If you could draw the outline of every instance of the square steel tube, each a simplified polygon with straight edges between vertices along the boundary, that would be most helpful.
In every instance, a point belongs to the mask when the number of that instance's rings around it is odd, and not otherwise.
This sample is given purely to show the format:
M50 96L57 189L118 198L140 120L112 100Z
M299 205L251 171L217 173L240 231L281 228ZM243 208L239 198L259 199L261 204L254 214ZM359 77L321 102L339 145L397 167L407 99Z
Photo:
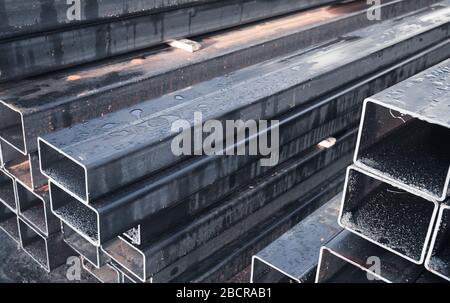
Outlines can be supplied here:
M63 240L61 232L54 233L47 237L43 236L28 223L19 217L18 219L19 225L20 240L21 248L35 261L46 271L50 272L54 269L66 263L68 257L73 254L73 250L66 245Z
M49 236L51 234L60 230L60 223L58 219L51 211L50 201L48 189L48 186L45 186L36 191L32 191L19 181L16 181L18 214L25 220L45 236Z
M39 164L39 156L37 152L30 154L24 155L20 152L4 141L5 140L0 139L0 146L3 154L1 158L3 169L19 180L27 187L31 190L38 189L43 186L47 185L48 181L46 177L41 174Z
M444 201L450 193L449 187L450 179L450 109L448 105L450 101L450 59L435 66L376 95L365 100L355 159L356 165L380 176L406 190L429 199Z
M61 221L61 229L63 237L64 242L81 256L85 262L91 263L95 268L99 269L103 266L107 264L109 260L101 251L100 247L94 245L88 241L68 225Z
M382 178L354 166L350 166L347 171L346 183L339 218L339 224L344 228L416 264L423 264L427 250L427 246L431 237L434 223L440 205L435 201L428 200L405 191L385 182Z

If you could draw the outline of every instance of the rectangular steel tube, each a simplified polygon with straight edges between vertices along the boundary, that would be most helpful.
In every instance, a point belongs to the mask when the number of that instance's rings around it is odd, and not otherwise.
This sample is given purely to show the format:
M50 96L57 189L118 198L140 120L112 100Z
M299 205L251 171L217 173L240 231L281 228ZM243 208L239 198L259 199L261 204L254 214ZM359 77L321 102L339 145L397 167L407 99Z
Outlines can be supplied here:
M347 231L344 231L326 245L322 247L317 272L316 283L414 283L420 276L423 272L423 267L410 262L362 238Z
M52 234L46 238L38 232L25 221L19 217L18 219L21 248L47 272L49 272L58 267L66 263L67 258L73 254L73 250L68 247L62 239L62 235L60 232Z
M342 231L342 228L338 225L337 220L342 196L338 196L320 208L278 239L252 257L252 265L250 283L307 283L312 281L317 268L317 263L319 256L321 246L329 241Z
M75 26L63 29L36 34L24 37L13 38L0 41L0 60L1 80L5 81L48 72L107 58L151 47L163 43L169 39L199 35L232 27L322 4L330 3L337 0L303 0L299 1L279 0L275 2L263 0L230 0L226 1L216 1L168 11L155 12L149 15L139 15L86 25L79 27Z
M450 193L449 187L450 181L450 109L448 105L450 98L450 60L447 60L387 90L367 99L364 104L364 111L355 159L357 165L392 182L398 186L415 194L439 201L444 201Z
M329 150L324 150L311 157L297 159L287 162L276 171L267 176L262 176L260 182L253 182L224 199L218 206L198 216L190 222L179 227L163 236L139 246L126 243L119 238L102 245L102 249L112 258L127 268L144 282L155 273L159 271L208 242L217 237L222 237L223 232L230 234L221 241L221 245L243 233L253 225L247 224L241 228L235 228L247 217L259 212L261 218L276 212L280 208L290 201L287 197L306 195L324 181L343 169L348 162L337 161L345 154L349 153L354 145L338 141L338 143ZM220 248L220 246L209 249L209 254ZM347 141L354 142L355 135L352 140L350 136ZM230 230L235 232L231 237Z
M4 153L1 159L2 163L3 169L9 173L18 180L22 181L22 184L31 190L39 188L48 184L47 178L43 176L40 172L40 168L38 154L37 152L30 154L25 155L20 152L2 139L0 139L0 145L1 149Z
M236 240L201 262L196 264L170 282L188 282L199 283L224 282L231 278L250 265L252 255L266 246L338 194L342 187L342 173L338 173L333 180L329 180L320 190L303 197L294 197L292 205L283 209L279 212L273 215L271 219L260 224L244 236ZM164 282L165 280L161 281L159 276L154 276L154 282Z
M16 181L17 193L17 202L18 214L31 225L45 236L49 236L51 234L60 230L60 223L57 217L51 212L50 199L47 185L35 191L31 191L19 181Z
M205 37L199 39L206 46L199 54L188 54L180 50L147 51L105 64L101 63L64 72L22 81L16 85L11 84L0 86L0 111L5 121L0 127L0 135L23 153L30 153L37 150L37 137L138 103L142 101L187 87L281 55L335 38L362 27L371 25L375 22L367 19L368 6L365 0L296 14L263 23ZM401 0L385 2L381 8L382 20L387 20L426 6L434 1L424 0L417 1ZM171 100L175 104L179 104L181 100Z
M339 224L350 231L416 264L423 264L425 257L428 243L431 237L433 226L439 207L437 202L424 199L409 193L391 185L381 178L365 171L355 166L351 166L348 170L341 211L339 217Z
M236 73L224 82L237 81L225 92L219 91L205 97L199 97L170 109L156 113L148 111L151 101L143 103L136 107L107 116L101 121L102 125L114 123L118 126L107 130L96 127L97 135L84 137L92 125L98 125L100 120L92 120L81 128L77 127L60 131L39 139L41 167L42 172L51 179L64 187L69 187L73 195L85 203L167 166L180 159L172 154L170 148L172 139L178 134L171 131L171 121L184 118L192 126L195 112L202 112L204 120L213 119L220 120L238 118L244 120L255 118L269 119L350 82L414 54L446 38L450 19L446 14L449 9L442 9L425 15L393 25L388 22L373 26L390 27L389 34L363 30L352 33L360 37L343 43L325 52L304 54L303 56L285 59L256 67L266 69L266 74L254 70L258 77L241 82L242 73L247 73L252 69L247 69ZM416 29L396 38L396 43L392 43L393 37L400 32L404 33L403 28L412 26ZM122 116L136 116L136 112L140 116L130 123L120 123ZM167 100L187 93L183 91L161 97ZM317 60L329 60L328 64L314 65ZM203 85L212 85L208 82L195 86L197 90ZM427 19L438 20L431 26ZM143 159L147 159L146 165L141 165ZM67 170L73 171L69 179ZM267 106L276 102L277 106ZM285 79L281 84L279 79Z

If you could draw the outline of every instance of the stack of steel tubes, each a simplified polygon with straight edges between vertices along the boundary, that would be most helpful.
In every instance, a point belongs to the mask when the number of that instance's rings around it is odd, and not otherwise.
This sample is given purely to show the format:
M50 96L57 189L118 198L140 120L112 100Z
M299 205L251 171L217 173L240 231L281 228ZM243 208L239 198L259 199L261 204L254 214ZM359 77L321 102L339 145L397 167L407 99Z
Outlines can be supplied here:
M0 40L2 80L16 79L45 72L51 73L0 85L1 211L0 227L19 242L23 248L48 271L60 265L73 251L82 256L84 268L103 282L226 281L248 265L251 255L294 225L338 193L343 183L342 172L351 160L363 100L441 61L450 56L450 2L393 0L380 5L381 20L368 20L369 5L364 1L317 8L230 30L197 37L202 49L194 53L172 48L141 49L172 39L201 34L334 1L280 1L269 9L266 1L191 1L178 1L180 6L166 7L164 0L138 13L116 11L116 18L108 17L117 3L99 2L95 16L90 14L92 7L86 7L82 19L70 24L58 19L35 27L6 26L10 32ZM225 135L218 155L176 155L172 150L174 139L181 133L173 131L173 123L183 120L194 137L204 122L214 120L225 126L227 121L278 121L255 133L247 132L229 144ZM275 160L268 165L264 155L238 156L229 151L248 150L251 142L269 140L279 131ZM144 36L139 27L148 25L150 19L155 28L155 37ZM136 27L131 42L122 35L132 24ZM131 51L139 52L100 62L92 62ZM80 30L85 34L80 41L71 40ZM105 27L106 36L90 37ZM63 70L56 70L87 62L91 64ZM6 13L21 7L9 3ZM11 14L11 21L27 23ZM240 19L230 12L240 10ZM213 10L224 18L214 18ZM54 45L41 45L52 40Z
M450 154L450 59L439 64L417 75L365 100L353 166L348 167L345 188L337 223L347 231L342 231L334 221L314 227L300 226L254 257L252 278L254 282L271 281L282 281L311 282L311 270L317 265L316 282L433 282L450 281L450 246L448 242L449 229L448 212L449 208ZM321 249L319 262L310 264L311 249L316 249L322 241L313 236L306 237L301 248L299 243L289 244L297 254L282 261L275 260L280 253L290 254L280 248L282 244L289 243L288 239L301 235L309 230L317 228L315 234L327 243Z

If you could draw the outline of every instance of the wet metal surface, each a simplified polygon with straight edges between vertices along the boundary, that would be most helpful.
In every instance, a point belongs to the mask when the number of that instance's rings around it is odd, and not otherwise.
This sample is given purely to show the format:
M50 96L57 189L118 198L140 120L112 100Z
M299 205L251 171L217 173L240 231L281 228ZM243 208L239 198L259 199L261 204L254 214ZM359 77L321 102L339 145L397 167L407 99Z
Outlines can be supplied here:
M424 262L427 247L439 205L435 202L430 201L397 188L352 165L348 170L346 184L341 212L339 218L340 225L349 230L415 263L420 264Z
M304 283L313 282L316 271L321 246L333 238L343 230L338 224L337 219L342 197L339 195L312 214L263 250L257 253L252 260L252 271L251 282L256 283Z
M71 165L62 167L79 166L78 172L85 168L88 173L77 176L78 181L73 184L71 192L81 200L89 201L164 167L177 160L169 151L171 139L177 134L170 132L171 121L184 118L193 125L194 112L202 111L204 120L209 119L254 118L267 119L279 114L364 75L382 65L388 65L399 61L399 53L406 57L427 47L428 37L436 42L446 38L445 30L438 29L447 26L446 18L450 18L450 10L442 9L435 12L400 22L394 25L388 22L352 33L359 38L338 43L327 49L299 55L242 70L228 77L215 79L210 82L205 82L182 92L176 92L138 106L106 116L102 119L93 120L84 125L47 135L41 149L41 160L43 171L57 182L64 183L67 178L67 169L54 170L54 159L59 152L65 153L60 158ZM179 105L154 113L154 102L165 100L169 101L180 95L185 98ZM216 88L210 94L189 98L190 94L197 95L196 91L211 91L208 87L212 85ZM148 160L149 165L138 165L143 158ZM331 77L340 81L333 81L333 86L329 85ZM260 77L249 78L251 72ZM139 118L132 114L139 109ZM87 179L87 190L82 186ZM391 46L394 36L397 43ZM110 125L113 127L97 127L102 125ZM386 33L387 26L391 29Z
M397 85L366 100L360 137L355 158L356 164L384 178L395 185L427 198L442 201L446 199L449 193L450 169L450 59Z

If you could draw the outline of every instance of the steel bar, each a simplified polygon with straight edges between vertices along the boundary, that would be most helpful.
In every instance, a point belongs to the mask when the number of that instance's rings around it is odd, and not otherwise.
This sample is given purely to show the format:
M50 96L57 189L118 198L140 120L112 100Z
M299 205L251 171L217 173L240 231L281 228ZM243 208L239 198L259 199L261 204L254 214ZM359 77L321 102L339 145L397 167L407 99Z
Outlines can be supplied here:
M121 127L111 129L97 128L97 136L83 137L98 121L89 122L81 128L76 127L56 132L39 139L41 167L43 173L64 187L69 187L71 192L82 201L88 202L105 194L164 167L178 160L170 151L171 140L179 134L171 131L171 121L184 119L194 126L194 112L202 112L204 121L214 119L223 122L224 119L268 119L300 105L311 99L330 92L340 86L406 58L434 44L447 38L449 7L393 24L389 21L352 33L353 39L347 39L326 51L322 50L288 58L255 67L258 71L249 68L230 76L226 79L216 78L222 84L227 82L227 89L191 100L173 108L156 113L148 111L151 101L106 117L100 122L104 125L112 123ZM139 118L129 123L118 123L123 115L130 116L130 112L134 116L139 113ZM167 100L184 95L185 91L167 95L161 98ZM250 72L259 76L242 82L241 76ZM206 82L194 87L198 88L212 83ZM405 33L404 27L415 28ZM432 24L428 21L431 17L435 21ZM328 62L318 66L317 62ZM148 159L143 166L142 159ZM277 104L274 108L268 104ZM395 36L395 43L391 43Z
M43 176L40 172L38 153L37 152L31 153L33 154L24 155L20 152L4 141L0 139L0 144L1 148L4 153L1 160L2 162L3 169L9 173L18 180L20 180L25 186L31 190L38 189L43 186L48 184L47 178Z
M16 181L17 197L17 207L19 215L42 234L48 236L60 230L60 221L55 217L51 211L50 201L48 189L47 185L35 191L31 191L19 181Z
M13 212L17 213L15 181L13 177L11 176L6 172L0 169L0 204L4 204L7 207Z
M203 34L276 16L319 5L330 3L337 0L304 0L300 1L278 0L274 3L263 0L230 0L204 3L189 7L166 11L161 11L148 15L139 15L132 17L86 25L81 27L74 27L0 41L0 61L1 79L5 81L48 72L72 66L95 61L151 47L163 43L169 39L173 39Z
M439 207L438 203L409 193L391 185L381 178L352 165L347 172L346 182L339 222L341 226L358 235L416 264L424 263L428 243L431 237L433 226Z
M449 224L450 220L450 207L447 201L447 204L443 204L441 205L437 221L431 242L430 247L425 264L425 267L431 272L446 280L450 281L450 244L449 246L450 226Z
M420 277L423 272L423 267L415 264L358 236L347 231L344 231L326 245L322 247L317 272L316 283L413 283Z
M334 181L329 180L320 190L313 194L302 197L294 197L294 204L273 215L270 220L266 220L244 236L218 251L208 258L190 268L171 282L199 282L206 283L226 281L240 272L251 264L252 255L259 251L309 215L335 196L339 193L342 188L342 173L339 173ZM153 282L159 282L157 275Z
M343 230L338 224L337 219L342 196L338 196L320 208L263 250L252 257L251 277L250 279L251 283L307 283L314 282L314 278L317 268L317 263L321 246L329 241Z
M6 118L0 128L0 135L23 153L30 153L37 150L37 137L105 114L203 81L279 56L337 37L356 29L373 24L367 17L367 1L359 1L296 14L219 34L201 38L201 42L207 46L198 54L192 55L178 50L148 51L105 64L101 63L68 71L19 82L16 86L11 84L0 86L0 112ZM383 21L426 6L434 1L424 0L417 1L398 0L385 3L381 8ZM163 105L178 104L183 100L166 100Z
M63 239L65 243L81 256L85 262L89 262L94 267L98 269L105 266L110 260L101 250L100 247L98 247L89 242L69 226L63 222L61 222L61 230L63 235Z
M450 177L450 109L448 105L450 97L450 59L430 69L387 90L367 99L364 104L364 112L355 159L356 164L386 179L404 189L429 199L444 201L450 193L449 189ZM414 132L414 136L409 135Z
M25 221L19 217L18 219L20 239L21 248L35 261L46 271L49 272L58 267L66 263L67 258L73 254L73 250L66 245L62 239L62 233L54 233L47 237L43 236Z
M116 194L90 205L82 204L62 190L55 184L51 182L52 211L61 219L76 229L94 244L98 245L131 228L147 217L162 209L172 206L176 202L194 193L203 187L214 183L214 181L224 177L241 169L242 177L249 178L271 168L260 166L259 157L251 156L246 157L234 156L221 157L217 155L193 158L181 165L169 169L149 178L126 189L119 195ZM288 146L281 146L280 163L315 144L339 130L349 127L358 119L357 115L350 113L339 120L329 122L328 124L302 136L296 138L298 132L303 133L310 123L314 124L321 123L324 117L328 116L336 110L340 111L345 110L345 104L356 102L352 98L346 99L344 97L345 102L338 106L329 112L321 114L321 119L308 113L312 113L310 108L287 117L282 124L286 124L286 129L282 132L281 145L284 137L289 142ZM82 224L76 222L80 216L88 219ZM293 119L308 114L307 119ZM180 186L180 184L191 184L188 186ZM106 223L112 219L114 224ZM244 144L247 139L237 145ZM113 219L119 215L120 219ZM289 143L290 138L295 139ZM128 218L134 218L130 222ZM143 207L146 203L149 206Z
M345 144L344 140L328 150L314 153L304 159L300 158L285 163L269 176L261 176L258 182L253 182L221 201L218 206L196 217L194 221L180 226L166 235L137 247L119 238L105 244L101 247L111 258L126 268L142 281L146 281L150 277L181 258L211 241L221 244L216 246L209 244L208 254L212 253L227 243L238 237L267 217L276 212L292 200L286 197L306 195L324 180L342 170L348 162L336 161L351 150L354 144ZM188 267L190 262L197 260L198 256L177 266L178 271L183 267ZM242 223L248 216L254 216L254 221L246 221L246 225ZM354 143L355 136L346 140Z
M100 282L103 283L121 283L122 281L122 275L119 270L112 265L108 263L99 268L97 268L83 258L81 258L82 262L82 266L84 270L85 270Z
M19 244L20 242L20 238L19 234L18 223L17 214L4 204L0 203L0 230L2 230L12 239L17 243Z

